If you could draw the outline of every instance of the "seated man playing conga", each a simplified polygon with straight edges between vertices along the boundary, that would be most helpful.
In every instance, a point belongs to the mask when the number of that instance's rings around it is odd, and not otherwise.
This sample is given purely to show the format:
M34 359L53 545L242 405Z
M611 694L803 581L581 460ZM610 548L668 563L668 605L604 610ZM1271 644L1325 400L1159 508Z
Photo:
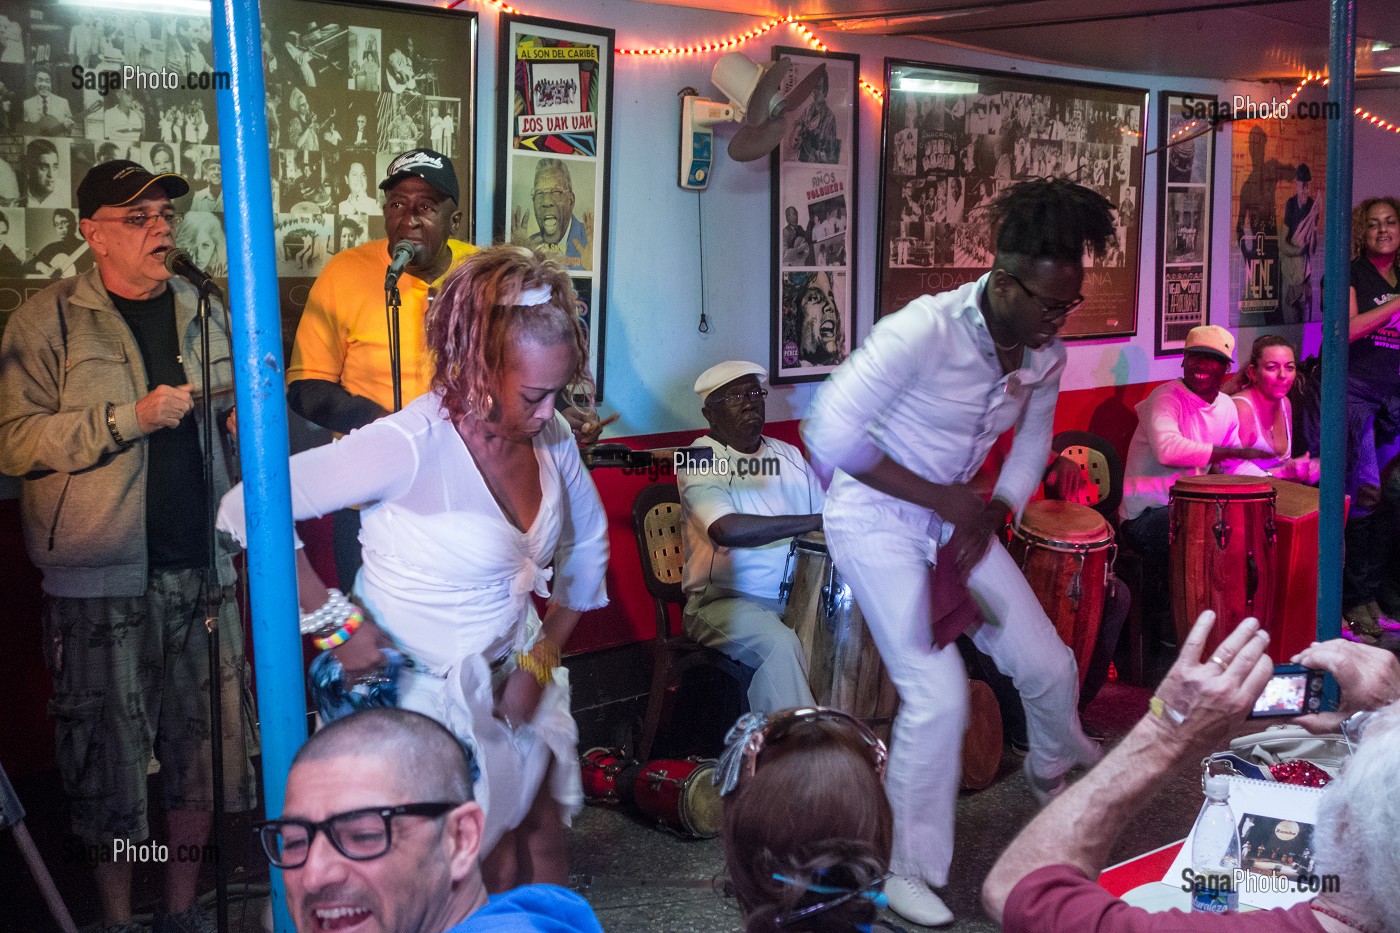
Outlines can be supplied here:
M824 494L816 475L795 446L763 436L767 372L759 363L727 360L701 373L694 387L711 430L694 444L714 450L714 462L677 471L684 514L684 590L688 596L684 622L685 632L700 643L719 650L755 671L748 692L750 711L761 712L814 704L802 649L792 629L783 624L780 591L792 537L821 529Z
M1145 558L1144 576L1153 571L1158 579L1166 579L1169 545L1169 501L1171 487L1180 477L1201 475L1213 467L1219 472L1266 476L1266 471L1247 461L1273 456L1269 453L1241 446L1238 413L1231 399L1219 391L1234 359L1235 338L1227 329L1212 324L1192 328L1186 336L1182 378L1161 384L1136 407L1139 422L1131 441L1125 466L1124 493L1119 511L1121 537Z

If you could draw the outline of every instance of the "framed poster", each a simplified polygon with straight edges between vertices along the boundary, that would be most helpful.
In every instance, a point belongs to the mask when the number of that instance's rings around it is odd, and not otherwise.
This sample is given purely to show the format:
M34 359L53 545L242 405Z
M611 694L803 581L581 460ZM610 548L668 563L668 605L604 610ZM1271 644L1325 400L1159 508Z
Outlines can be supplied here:
M116 4L100 11L50 0L15 0L0 15L0 84L16 93L0 97L0 319L54 279L87 271L93 263L76 225L76 187L94 163L129 158L156 172L175 171L189 179L192 191L175 202L183 218L175 242L216 279L229 275L215 92L229 86L229 74L215 70L210 13L153 12ZM262 42L284 351L289 350L309 287L331 254L385 235L378 183L393 155L417 146L433 146L454 159L467 227L454 235L473 241L477 14L400 5L292 0L264 0Z
M1156 332L1156 356L1183 354L1185 338L1190 329L1208 322L1214 163L1214 124L1210 117L1218 105L1217 97L1164 91L1159 94L1159 146L1158 251L1158 281Z
M788 114L787 132L771 157L774 273L770 341L770 380L773 385L819 381L848 357L856 342L854 309L857 184L858 55L778 46L773 51L775 58L787 58L793 63L782 88L784 94L819 66L825 65L825 76L799 108Z
M499 79L500 94L494 227L498 237L554 255L569 269L578 297L577 311L588 331L591 367L600 400L603 392L607 258L614 30L502 13L500 20Z
M1232 126L1231 179L1233 237L1229 254L1231 298L1230 327L1270 327L1296 325L1321 319L1322 246L1324 233L1326 157L1326 120L1292 117L1236 121Z
M1064 339L1129 336L1136 333L1143 160L1147 94L1144 90L887 59L876 293L876 317L898 310L918 296L952 290L990 270L995 253L987 208L1000 193L1020 180L1067 177L1099 192L1118 207L1117 231L1103 257L1085 257L1084 304L1069 317L1059 335Z

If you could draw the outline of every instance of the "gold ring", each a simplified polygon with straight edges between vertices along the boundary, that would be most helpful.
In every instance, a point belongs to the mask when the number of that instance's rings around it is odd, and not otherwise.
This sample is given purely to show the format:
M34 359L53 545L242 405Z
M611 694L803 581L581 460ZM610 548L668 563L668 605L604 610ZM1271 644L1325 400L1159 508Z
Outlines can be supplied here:
M1221 666L1222 670L1227 670L1229 663L1221 658L1219 655L1215 655L1209 660Z

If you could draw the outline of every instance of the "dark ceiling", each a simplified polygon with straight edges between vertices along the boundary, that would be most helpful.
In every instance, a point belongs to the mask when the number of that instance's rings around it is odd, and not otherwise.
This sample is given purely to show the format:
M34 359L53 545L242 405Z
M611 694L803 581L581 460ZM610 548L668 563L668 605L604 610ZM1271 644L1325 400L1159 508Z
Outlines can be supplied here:
M815 28L873 35L897 35L934 40L1042 61L1117 71L1221 79L1295 81L1303 72L1324 70L1328 61L1330 4L1325 0L1107 0L1097 3L1063 0L800 0L794 5L755 0L658 0L664 3L739 13L778 16L796 13ZM1400 0L1358 0L1357 70L1359 87L1400 87L1400 74L1381 72L1381 65L1400 65L1400 48L1389 54L1371 50L1377 40L1400 46Z

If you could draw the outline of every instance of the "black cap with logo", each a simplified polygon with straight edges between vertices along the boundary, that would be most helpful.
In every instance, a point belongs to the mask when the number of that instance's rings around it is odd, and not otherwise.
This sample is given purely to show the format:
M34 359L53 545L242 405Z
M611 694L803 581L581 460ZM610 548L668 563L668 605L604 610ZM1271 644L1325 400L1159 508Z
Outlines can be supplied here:
M438 191L452 199L454 203L460 203L458 181L453 164L447 156L428 148L417 148L397 156L388 166L386 176L378 188L387 191L405 178L412 176L420 177Z
M173 199L189 192L189 183L181 176L173 173L153 174L137 163L126 160L113 160L96 165L86 173L77 190L77 199L80 219L91 218L101 207L125 205L135 200L153 184L159 185L166 195Z

